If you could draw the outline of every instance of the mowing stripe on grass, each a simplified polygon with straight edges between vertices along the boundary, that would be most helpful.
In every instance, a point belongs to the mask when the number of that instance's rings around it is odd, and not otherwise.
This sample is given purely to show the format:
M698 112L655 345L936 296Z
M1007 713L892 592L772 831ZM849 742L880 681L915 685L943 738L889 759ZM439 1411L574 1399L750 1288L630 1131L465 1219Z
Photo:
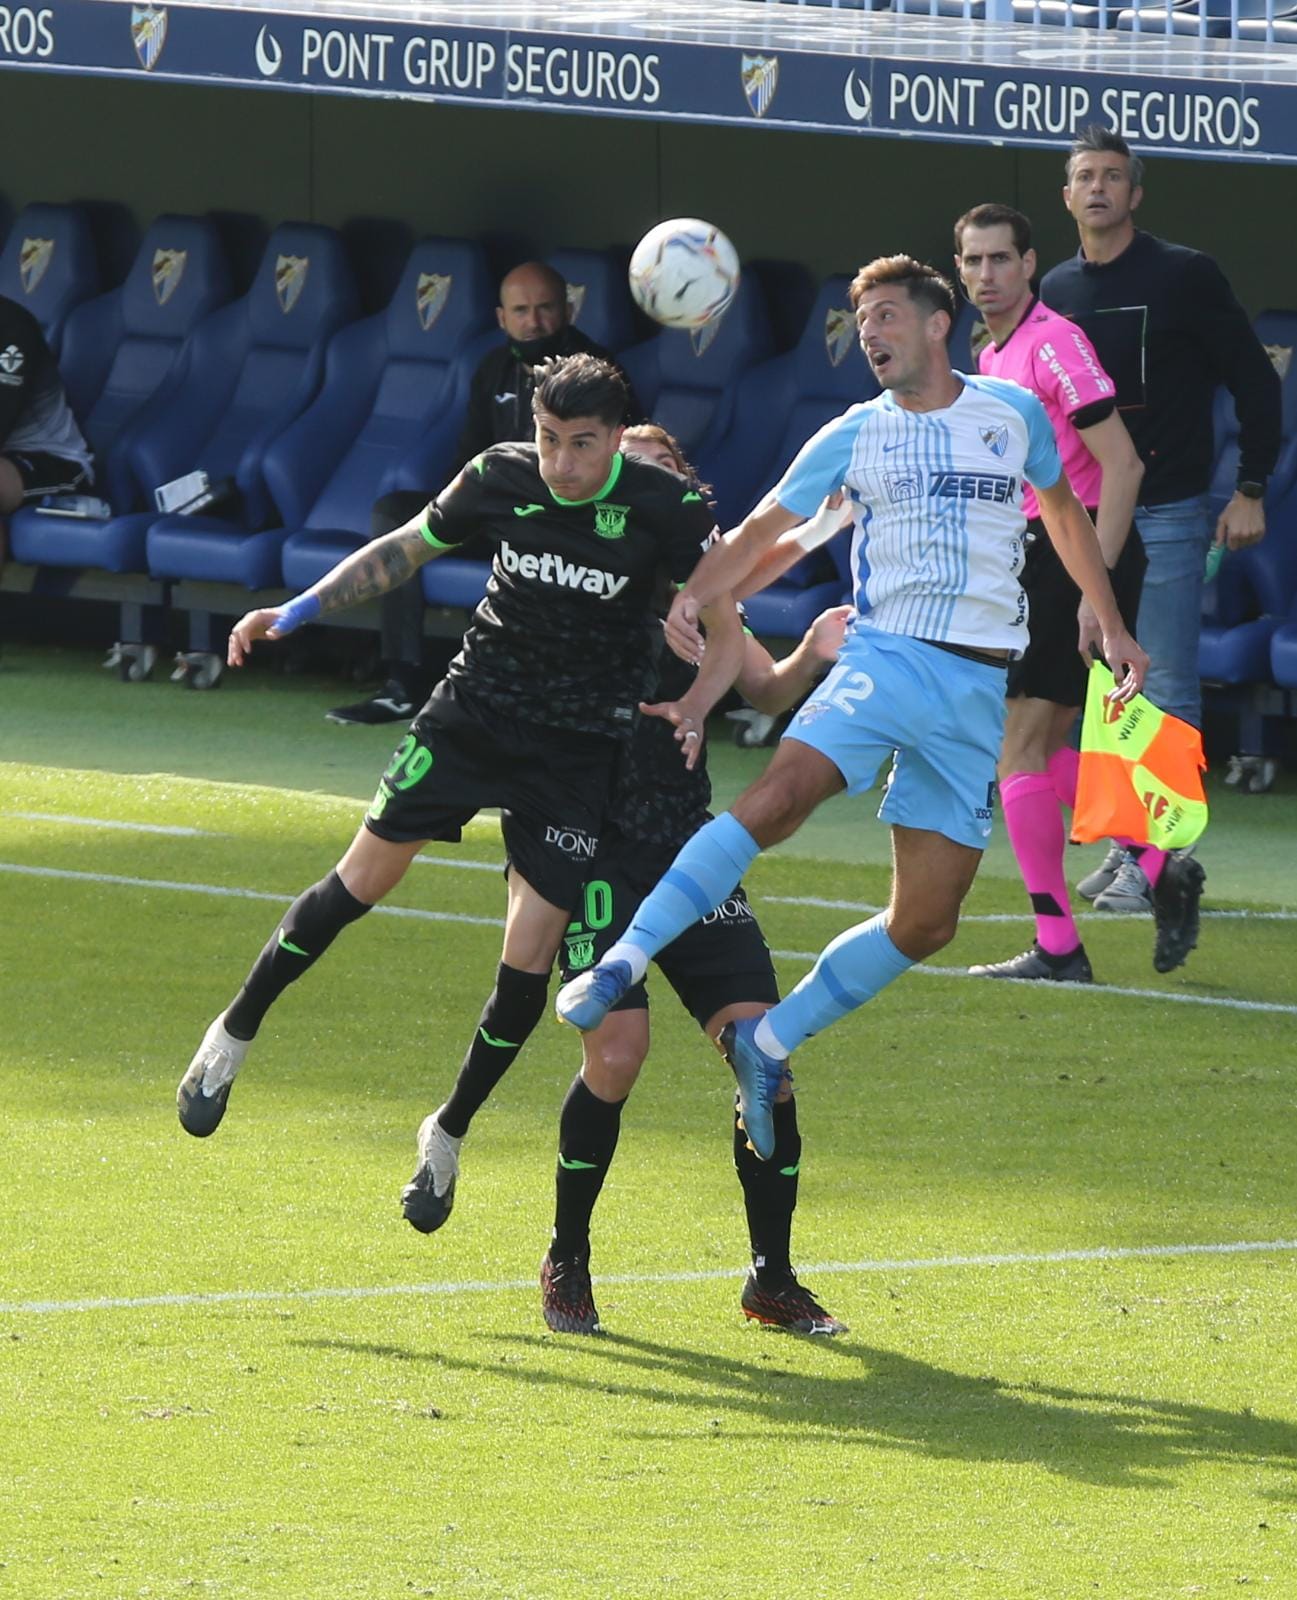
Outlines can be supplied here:
M254 889L168 880L155 880L119 875L0 862L0 871L26 876L270 902L281 905L291 904L293 896ZM1120 996L1249 1012L1297 1015L1297 1004L1245 1000L1237 998L1095 984L1056 983L1050 986L1050 993L1065 992L1105 996ZM501 918L475 916L465 913L376 905L370 914L417 920L500 928L505 926ZM926 976L946 978L969 978L973 975L965 968L920 963L908 970ZM776 959L814 963L819 951L771 949ZM1030 986L1030 980L993 980L1002 983L1023 983Z
M0 1315L31 1315L112 1310L314 1300L348 1300L469 1293L496 1293L535 1289L535 1278L447 1281L416 1284L221 1291L62 1300L0 1302ZM843 1275L930 1270L976 1269L1264 1253L1297 1252L1297 1239L1220 1243L1188 1243L1011 1253L962 1254L931 1258L865 1260L851 1263L825 1262L798 1269L807 1276ZM597 1274L596 1281L602 1285L661 1285L715 1281L743 1277L744 1267L663 1273Z

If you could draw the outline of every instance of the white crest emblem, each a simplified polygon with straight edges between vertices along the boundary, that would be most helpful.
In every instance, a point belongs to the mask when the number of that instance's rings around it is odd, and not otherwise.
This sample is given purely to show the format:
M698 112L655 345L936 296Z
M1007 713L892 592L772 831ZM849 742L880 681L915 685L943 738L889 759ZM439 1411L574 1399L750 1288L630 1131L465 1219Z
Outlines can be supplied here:
M574 284L569 282L566 286L567 300L570 323L575 324L584 304L588 288L582 284Z
M835 368L841 365L848 353L856 336L855 318L851 311L838 307L830 307L826 313L825 324L825 345L830 364Z
M301 296L309 267L309 258L281 254L277 259L275 269L275 281L276 291L282 311L286 314L291 312Z
M1281 381L1285 380L1291 367L1293 352L1293 347L1274 344L1264 346L1267 355L1271 361Z
M43 278L50 264L55 247L55 240L29 237L23 240L20 252L19 268L21 285L25 294L32 294Z
M153 69L161 55L166 41L168 26L168 14L166 9L148 5L131 7L131 34L137 56L146 72Z
M744 93L752 114L759 119L765 115L776 93L779 74L779 62L777 57L752 56L742 55L741 60L741 77Z
M159 306L165 305L179 286L187 261L187 251L162 248L158 248L154 254L151 273L153 291Z
M416 290L416 304L420 325L424 331L429 331L438 319L447 304L453 280L452 276L420 272Z
M979 431L982 441L993 454L998 457L1003 457L1007 452L1009 437L1007 425L1002 424L997 426L985 428Z

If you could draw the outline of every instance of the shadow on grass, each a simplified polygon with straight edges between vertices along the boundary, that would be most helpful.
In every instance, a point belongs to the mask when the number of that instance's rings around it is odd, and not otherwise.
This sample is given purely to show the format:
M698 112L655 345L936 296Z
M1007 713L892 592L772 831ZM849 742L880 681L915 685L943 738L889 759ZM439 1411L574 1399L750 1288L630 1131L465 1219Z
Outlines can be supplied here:
M940 1459L1033 1464L1078 1482L1111 1487L1168 1487L1178 1469L1206 1462L1297 1470L1297 1425L1273 1417L1140 1396L1004 1383L994 1377L961 1374L903 1354L850 1340L816 1343L827 1370L811 1374L772 1367L768 1358L749 1362L614 1333L557 1344L551 1336L496 1334L492 1344L545 1358L534 1362L468 1361L439 1352L339 1339L296 1340L306 1348L426 1362L447 1370L488 1374L530 1386L566 1388L659 1405L667 1414L660 1430L627 1432L626 1438L714 1437L718 1417L748 1423L759 1437L772 1427L830 1433L840 1442ZM582 1359L582 1373L559 1370L554 1362L570 1353ZM1295 1493L1291 1483L1270 1491L1270 1498L1288 1500ZM590 1362L603 1369L591 1376Z

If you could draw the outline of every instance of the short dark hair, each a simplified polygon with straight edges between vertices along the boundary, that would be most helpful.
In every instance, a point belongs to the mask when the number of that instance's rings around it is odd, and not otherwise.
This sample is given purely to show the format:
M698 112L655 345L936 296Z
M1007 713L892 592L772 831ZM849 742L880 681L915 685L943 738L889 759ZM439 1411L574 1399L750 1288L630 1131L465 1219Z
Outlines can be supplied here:
M953 288L948 279L936 269L905 254L879 258L860 268L850 287L849 296L853 310L858 310L863 295L885 284L902 284L912 300L927 308L929 313L945 311L953 324L956 312L956 302Z
M1128 160L1132 188L1142 185L1144 163L1138 155L1133 154L1127 141L1113 129L1097 122L1084 127L1075 134L1068 155L1066 166L1066 175L1070 183L1074 162L1082 155L1094 153L1108 153L1121 155Z
M626 381L620 372L610 361L582 352L544 361L534 368L535 386L532 398L533 413L543 410L560 420L569 421L584 417L594 417L607 426L614 427L624 423L629 399Z
M1032 245L1031 221L1021 212L1005 204L992 202L979 204L964 213L954 224L954 242L956 255L963 256L962 235L967 228L986 228L1004 225L1011 229L1015 247L1020 255L1025 255Z
M623 453L634 454L633 446L636 441L654 442L664 446L672 456L679 476L696 492L710 503L712 494L712 487L701 480L697 470L689 460L679 440L664 427L649 421L628 426L623 432L621 446Z

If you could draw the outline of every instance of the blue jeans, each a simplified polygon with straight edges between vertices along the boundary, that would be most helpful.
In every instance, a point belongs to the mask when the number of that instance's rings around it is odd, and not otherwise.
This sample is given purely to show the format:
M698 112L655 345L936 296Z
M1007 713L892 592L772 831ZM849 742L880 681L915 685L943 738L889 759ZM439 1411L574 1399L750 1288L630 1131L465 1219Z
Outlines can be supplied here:
M1151 660L1144 691L1153 704L1198 728L1201 724L1201 689L1198 668L1198 652L1205 564L1214 529L1206 495L1162 505L1136 508L1135 522L1144 544L1147 560L1137 627L1137 639Z

